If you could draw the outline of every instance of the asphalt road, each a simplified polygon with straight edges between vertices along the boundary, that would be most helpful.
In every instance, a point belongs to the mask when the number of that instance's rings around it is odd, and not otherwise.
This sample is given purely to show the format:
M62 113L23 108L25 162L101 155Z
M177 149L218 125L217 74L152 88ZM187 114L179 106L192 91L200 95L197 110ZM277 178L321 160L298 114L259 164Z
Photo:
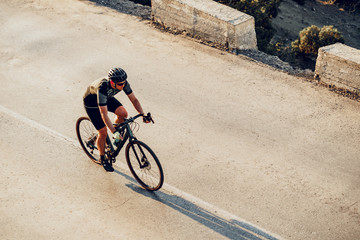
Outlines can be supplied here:
M183 37L161 32L136 17L95 5L87 1L3 0L0 4L0 133L0 239L264 239L360 239L360 165L359 134L360 104L332 93L325 89L243 57L230 54L199 44ZM154 149L163 165L166 185L159 191L151 194L139 187L126 167L123 153L117 160L115 173L108 173L88 159L76 142L75 123L78 117L85 114L82 105L82 96L88 84L102 76L113 66L121 66L127 71L132 88L146 111L151 111L157 124L147 125L141 123L137 137L147 143ZM117 96L132 116L136 113L124 93Z

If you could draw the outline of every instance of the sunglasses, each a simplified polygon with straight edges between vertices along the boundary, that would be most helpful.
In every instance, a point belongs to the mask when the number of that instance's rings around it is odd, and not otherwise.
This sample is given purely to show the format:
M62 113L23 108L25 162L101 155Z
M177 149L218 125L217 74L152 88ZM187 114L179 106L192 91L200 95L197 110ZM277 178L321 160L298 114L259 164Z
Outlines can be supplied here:
M118 86L123 86L126 82L125 80L124 82L119 82L115 84Z
M115 83L112 81L115 85L115 87L118 86L123 86L126 82L126 81Z

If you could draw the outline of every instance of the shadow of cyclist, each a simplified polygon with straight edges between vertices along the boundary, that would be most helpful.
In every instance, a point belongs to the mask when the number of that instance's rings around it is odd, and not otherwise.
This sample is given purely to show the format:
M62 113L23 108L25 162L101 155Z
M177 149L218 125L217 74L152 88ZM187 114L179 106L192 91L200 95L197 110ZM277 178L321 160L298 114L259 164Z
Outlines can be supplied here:
M276 238L249 224L235 220L228 220L218 216L181 197L174 195L166 193L163 191L150 192L138 186L135 179L117 170L115 170L116 173L124 177L131 182L125 185L132 190L147 197L160 202L173 209L198 222L209 228L230 239L268 239L272 240L276 239Z

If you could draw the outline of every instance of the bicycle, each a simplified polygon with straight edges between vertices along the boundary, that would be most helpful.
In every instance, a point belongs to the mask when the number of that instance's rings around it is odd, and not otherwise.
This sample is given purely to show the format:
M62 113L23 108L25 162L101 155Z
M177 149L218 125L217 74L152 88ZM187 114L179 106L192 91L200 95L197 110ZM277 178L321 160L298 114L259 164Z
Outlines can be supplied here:
M152 149L144 143L138 140L134 135L134 130L139 128L139 124L135 122L136 119L143 115L139 114L135 116L125 119L123 123L119 124L114 124L115 129L122 133L123 140L114 145L110 139L109 135L107 135L105 149L105 153L108 160L111 165L116 162L116 158L127 141L128 140L125 150L126 162L132 174L142 187L150 191L155 191L161 188L164 180L164 176L161 164ZM76 130L78 139L82 148L90 159L100 165L100 157L98 149L96 145L96 141L98 134L94 126L88 117L80 117L76 123ZM153 123L150 113L147 114Z

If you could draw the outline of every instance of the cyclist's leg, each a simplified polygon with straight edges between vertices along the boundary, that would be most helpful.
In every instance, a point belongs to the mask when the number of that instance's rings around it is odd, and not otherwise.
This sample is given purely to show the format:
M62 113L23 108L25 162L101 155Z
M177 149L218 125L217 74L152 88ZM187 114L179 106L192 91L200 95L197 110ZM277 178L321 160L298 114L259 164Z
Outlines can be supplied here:
M102 128L103 129L98 130L98 136L97 141L96 143L99 150L100 156L104 156L105 154L105 146L107 134L107 130L106 126Z
M102 165L106 171L114 171L113 167L112 167L106 159L105 154L105 145L107 137L107 128L104 122L101 117L101 115L99 109L94 108L93 110L87 111L90 118L95 127L98 131L98 136L96 142L96 144L98 148L100 156L100 160Z
M115 117L114 122L118 124L123 122L125 117L126 119L128 115L128 114L126 110L119 101L115 98L110 98L108 101L108 110L111 112L115 113Z
M126 117L127 119L128 114L126 110L123 106L119 106L121 107L118 107L115 111L116 116L115 117L114 122L119 124L123 122Z
M103 156L105 153L105 145L107 133L107 129L106 126L101 117L101 115L98 107L85 107L87 113L91 121L97 130L98 132L98 136L96 142L100 155Z

